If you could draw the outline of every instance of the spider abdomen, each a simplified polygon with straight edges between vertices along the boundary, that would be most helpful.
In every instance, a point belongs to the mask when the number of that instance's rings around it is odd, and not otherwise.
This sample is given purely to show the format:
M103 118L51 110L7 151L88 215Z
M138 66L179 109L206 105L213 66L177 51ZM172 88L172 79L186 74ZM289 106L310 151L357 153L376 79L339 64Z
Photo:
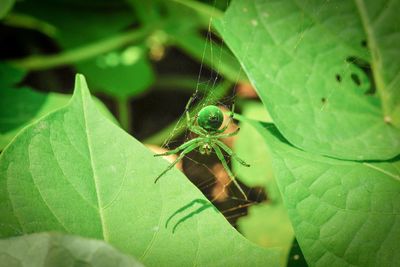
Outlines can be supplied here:
M198 115L197 121L199 126L208 131L215 131L219 129L223 122L223 114L221 110L216 106L212 105L210 105L201 109Z

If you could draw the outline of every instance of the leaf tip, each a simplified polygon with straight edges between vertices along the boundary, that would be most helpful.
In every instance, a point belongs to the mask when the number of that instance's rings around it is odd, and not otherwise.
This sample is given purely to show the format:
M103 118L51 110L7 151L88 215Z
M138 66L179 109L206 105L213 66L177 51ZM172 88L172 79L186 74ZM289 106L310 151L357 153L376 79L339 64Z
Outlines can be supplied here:
M88 94L90 95L86 80L84 76L84 75L77 73L75 77L75 81L74 94L88 95Z
M75 77L75 81L73 97L74 98L86 99L84 100L86 101L91 99L91 95L89 89L84 75L79 73L77 73Z

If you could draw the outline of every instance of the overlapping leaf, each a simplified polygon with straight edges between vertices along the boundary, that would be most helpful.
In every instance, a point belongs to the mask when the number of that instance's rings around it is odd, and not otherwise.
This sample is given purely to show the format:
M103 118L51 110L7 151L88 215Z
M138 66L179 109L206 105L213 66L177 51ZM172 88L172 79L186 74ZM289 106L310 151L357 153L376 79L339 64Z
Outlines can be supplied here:
M131 257L119 252L111 246L102 241L83 238L78 236L64 235L57 233L38 233L36 234L26 235L19 237L14 237L0 240L0 266L9 267L20 267L24 266L35 267L58 266L69 267L83 266L98 267L107 267L111 266L120 267L138 267L143 266Z
M275 250L265 250L249 242L232 228L221 214L216 211L200 192L178 170L172 170L155 185L153 180L168 165L164 160L154 157L144 146L103 117L94 106L85 83L83 76L77 75L75 94L69 105L43 118L21 132L0 156L0 212L1 236L12 236L18 234L54 230L105 240L124 252L129 253L150 266L176 266L180 265L217 266L277 266L279 257Z
M252 121L252 125L263 135L273 154L274 173L277 178L278 184L295 231L296 237L310 266L394 266L400 261L400 251L396 249L400 234L400 162L398 158L389 162L355 162L338 160L311 154L300 150L288 144L273 125Z
M280 131L292 144L307 151L332 157L355 160L370 159L391 159L400 153L400 132L394 114L399 108L399 60L400 32L397 25L396 0L387 5L382 1L358 1L358 6L352 1L276 1L252 0L250 1L233 1L223 19L217 25L225 41L238 58ZM383 81L377 80L376 85L383 96L379 98L374 92L375 84L371 77L383 77ZM368 34L368 41L360 17L360 12L367 18L366 27ZM371 59L368 47L373 47L373 54ZM372 65L372 76L369 75L370 71L368 63ZM360 9L361 4L366 10ZM376 19L375 24L370 24Z

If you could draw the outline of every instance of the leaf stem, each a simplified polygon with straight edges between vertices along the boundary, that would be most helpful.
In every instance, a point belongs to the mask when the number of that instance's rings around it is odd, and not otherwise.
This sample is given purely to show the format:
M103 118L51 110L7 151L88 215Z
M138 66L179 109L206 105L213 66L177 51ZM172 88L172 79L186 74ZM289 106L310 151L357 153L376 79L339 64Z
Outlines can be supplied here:
M121 97L117 99L118 118L121 125L123 129L129 133L130 133L131 129L131 121L130 104L129 97Z
M207 89L207 84L205 83L198 82L198 78L196 77L192 77L184 75L170 75L166 76L159 76L155 82L154 87L161 91L166 89L171 90L178 90L186 92L193 93L194 92L196 88L201 92L206 93Z
M25 14L15 13L9 13L3 20L2 22L7 25L14 27L16 27L34 30L38 31L50 37L55 37L57 33L57 28L54 26L48 23L47 22Z
M155 27L146 27L129 31L122 34L77 48L54 55L38 55L30 56L26 58L18 60L10 61L11 64L24 69L33 70L42 70L56 67L69 64L91 58L100 54L108 52L128 44L142 40L152 32Z

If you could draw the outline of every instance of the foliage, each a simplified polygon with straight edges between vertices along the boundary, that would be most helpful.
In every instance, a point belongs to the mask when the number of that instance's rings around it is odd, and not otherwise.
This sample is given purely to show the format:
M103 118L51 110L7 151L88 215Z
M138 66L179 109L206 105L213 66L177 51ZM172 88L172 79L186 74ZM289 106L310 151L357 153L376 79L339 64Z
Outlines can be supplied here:
M55 266L81 266L104 267L108 266L125 267L138 267L143 266L131 257L121 253L106 243L101 241L88 239L76 236L64 235L57 233L37 233L35 234L27 235L0 240L0 252L1 266L13 267L26 266L36 267Z
M365 31L359 16L360 6L350 1L330 1L318 6L318 10L313 13L312 8L315 3L308 1L253 1L234 1L225 15L224 20L217 25L226 42L239 59L278 128L291 143L307 151L336 158L355 160L383 160L392 158L400 152L400 131L396 122L399 112L394 112L399 91L398 84L400 56L393 49L399 42L398 31L384 43L387 49L378 49L377 53L386 58L385 53L389 53L394 60L389 64L382 64L363 44L364 40L370 46L376 42L376 35L390 32L394 22L391 18L399 7L397 1L390 4L394 7L382 5L381 12L389 12L387 19L383 21L376 33L369 28ZM367 63L371 64L373 77L387 75L386 82L374 84L361 67ZM371 4L371 9L375 8L372 3L368 4L358 0L362 6ZM377 90L379 94L370 94L371 90ZM395 96L387 98L387 94Z
M234 1L217 27L229 46L241 62L246 73L253 84L276 125L261 123L241 117L243 121L250 122L263 136L271 151L275 175L299 243L309 264L314 266L395 266L400 258L400 254L395 248L400 235L398 219L400 188L399 155L399 136L398 113L399 71L398 52L395 48L400 44L399 31L393 28L395 9L399 8L398 3L385 4L381 1L369 2L328 1L318 6L318 10L311 10L315 3L308 1L254 1ZM377 16L382 18L379 25L371 23ZM366 74L366 64L371 66L372 75Z
M4 17L10 10L14 4L16 2L13 0L5 0L0 3L0 19Z
M1 77L0 82L1 89L0 94L0 106L5 108L0 109L0 121L2 122L0 125L0 151L26 126L52 111L64 106L68 103L71 96L52 92L46 93L38 92L28 87L17 87L17 83L21 81L24 75L24 72L7 65L0 65L0 73ZM115 119L102 102L95 98L95 102L100 111L108 118L112 121L116 123Z
M299 243L308 262L318 266L395 266L400 257L400 253L395 249L400 231L398 219L400 198L399 169L400 160L373 163L348 161L329 158L305 152L288 144L273 125L256 122L250 122L260 131L271 148L273 154L274 168L280 190L282 194Z
M101 115L90 98L86 83L82 75L77 75L74 96L67 106L52 113L25 128L4 151L0 158L0 188L2 221L1 236L5 237L19 234L46 231L60 231L93 238L103 239L123 251L131 254L147 265L161 266L197 264L202 266L217 265L242 266L248 264L256 266L268 264L277 265L277 253L273 250L265 250L252 244L235 231L194 186L177 170L172 170L158 183L154 185L154 179L167 165L164 160L155 158L145 147ZM184 252L185 258L179 257Z
M306 266L302 253L309 266L396 266L400 259L400 252L396 249L400 233L400 77L400 30L399 1L234 0L230 1L158 0L90 0L33 0L17 1L7 0L0 3L0 41L4 43L0 55L0 265L17 266L34 263L38 266L73 265L140 265L135 259L148 266ZM235 105L241 129L236 140L223 139L238 156L251 165L249 169L231 160L233 171L240 182L248 187L249 200L238 199L228 186L229 200L237 203L232 209L248 208L237 221L237 231L225 220L230 218L215 198L210 201L187 178L207 193L193 177L196 171L182 165L186 176L174 168L155 185L153 180L168 166L166 161L156 157L142 144L179 146L191 136L185 134L185 103L192 93L195 99L188 112L193 118L205 104ZM249 101L240 89L251 82L259 98ZM265 190L267 200L255 206L252 191ZM72 81L76 72L75 88L72 96ZM84 75L88 80L93 96L89 93Z

